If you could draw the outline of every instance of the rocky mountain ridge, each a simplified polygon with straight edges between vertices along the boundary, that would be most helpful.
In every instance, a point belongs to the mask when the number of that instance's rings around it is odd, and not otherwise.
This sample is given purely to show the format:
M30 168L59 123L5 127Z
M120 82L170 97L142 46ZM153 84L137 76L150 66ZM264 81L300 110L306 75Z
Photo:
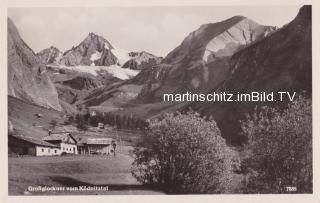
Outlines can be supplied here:
M234 53L267 36L275 31L275 27L265 26L259 24L249 19L242 16L236 16L220 22L202 25L199 29L192 32L184 39L182 43L165 57L162 61L162 63L152 70L145 70L154 76L150 76L155 80L150 80L144 87L140 97L147 102L159 101L164 93L175 93L189 91L204 91L210 88L213 88L225 80L228 73L228 67L227 63L229 59ZM165 71L169 71L164 74L169 76L157 79L159 75L163 75ZM139 74L146 74L145 71Z

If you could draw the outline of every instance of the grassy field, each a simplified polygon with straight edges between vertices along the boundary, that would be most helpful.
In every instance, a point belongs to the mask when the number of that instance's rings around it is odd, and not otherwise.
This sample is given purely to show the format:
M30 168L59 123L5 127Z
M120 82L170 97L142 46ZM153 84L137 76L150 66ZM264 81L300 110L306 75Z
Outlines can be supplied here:
M133 159L132 154L133 147L138 143L141 136L140 132L131 132L116 130L107 131L109 130L94 129L93 131L77 132L74 126L69 126L63 125L65 119L64 114L56 111L43 108L22 101L15 98L9 97L9 119L18 133L23 135L41 139L48 134L48 129L50 129L50 122L54 120L58 121L57 131L74 131L73 135L77 139L81 138L104 137L109 137L115 139L118 143L117 150L119 152L116 157L110 156L72 156L50 157L34 157L30 156L16 157L9 157L9 195L45 195L50 194L63 195L68 194L72 195L83 194L101 194L105 195L112 194L159 194L160 192L151 190L139 184L132 176L130 170ZM79 192L75 191L71 192L64 191L54 192L50 191L44 192L32 192L28 191L28 186L44 186L67 187L90 186L108 186L109 191L93 191ZM36 114L41 114L43 117L37 118Z
M34 157L30 156L20 157L9 157L9 195L94 195L137 194L162 194L160 191L152 190L141 185L135 180L130 171L132 161L132 157L123 153L112 156L102 156L98 155L84 156L80 155L76 156L46 157ZM36 186L61 187L70 188L82 186L99 186L108 187L108 191L56 191L36 192L27 190L29 186L38 187Z

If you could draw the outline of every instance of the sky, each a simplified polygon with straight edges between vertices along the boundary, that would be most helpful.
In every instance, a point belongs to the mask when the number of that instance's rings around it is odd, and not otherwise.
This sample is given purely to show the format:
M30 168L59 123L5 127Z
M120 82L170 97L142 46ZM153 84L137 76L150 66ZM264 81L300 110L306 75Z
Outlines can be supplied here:
M301 6L289 5L291 6L223 6L179 7L92 7L38 8L32 8L28 7L22 8L8 8L8 15L13 21L17 27L21 36L28 45L36 52L54 45L63 52L77 45L91 32L95 33L102 36L110 42L113 46L131 51L147 51L158 56L165 56L182 42L185 37L191 32L197 29L203 24L218 22L229 18L236 15L241 15L249 18L263 25L270 25L280 27L290 22L297 14Z

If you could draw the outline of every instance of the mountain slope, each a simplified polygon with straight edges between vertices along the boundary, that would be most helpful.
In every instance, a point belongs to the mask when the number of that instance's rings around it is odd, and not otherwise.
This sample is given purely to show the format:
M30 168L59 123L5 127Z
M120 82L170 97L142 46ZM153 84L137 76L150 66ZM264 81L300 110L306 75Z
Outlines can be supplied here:
M228 63L229 59L234 53L250 44L263 38L275 30L274 27L260 25L250 19L240 16L236 16L221 22L203 25L197 30L191 33L184 39L182 43L165 57L158 69L152 70L153 74L152 78L157 78L160 73L168 76L162 78L150 81L144 87L140 98L145 102L152 102L159 101L164 93L175 93L189 91L203 91L215 87L223 81L227 77L229 68Z
M210 91L237 93L235 92L248 93L253 91L262 92L272 92L283 91L292 93L296 92L300 93L305 91L307 96L310 96L312 91L312 78L311 21L311 6L303 6L300 10L298 15L293 21L276 32L257 43L233 55L230 62L231 73L225 81L216 89ZM241 142L244 138L239 135L240 126L238 121L244 118L245 114L250 112L254 109L255 105L272 105L280 107L285 107L287 103L283 102L256 103L252 102L209 102L205 103L194 103L189 106L205 115L212 115L217 122L224 136L229 138L230 142Z
M47 135L48 131L51 127L50 123L54 120L60 124L64 123L66 119L61 111L57 111L52 109L48 109L34 104L29 102L18 99L8 95L8 120L12 123L13 127L18 133L23 135L37 138L41 138ZM38 117L39 114L41 114L41 117Z
M8 94L14 97L24 100L29 101L41 106L58 110L62 110L58 99L58 95L55 87L48 76L47 76L45 67L41 66L39 60L35 54L21 38L17 29L9 17L8 20L8 86Z
M124 64L122 67L123 68L127 68L135 70L142 70L146 68L150 68L159 64L161 64L160 63L162 59L161 57L157 57L152 54L151 54L147 52L144 51L140 52L130 52L129 54L132 58L125 63Z
M52 46L43 50L38 53L37 54L38 57L42 65L43 64L53 64L57 65L59 63L63 53L58 49L55 47Z

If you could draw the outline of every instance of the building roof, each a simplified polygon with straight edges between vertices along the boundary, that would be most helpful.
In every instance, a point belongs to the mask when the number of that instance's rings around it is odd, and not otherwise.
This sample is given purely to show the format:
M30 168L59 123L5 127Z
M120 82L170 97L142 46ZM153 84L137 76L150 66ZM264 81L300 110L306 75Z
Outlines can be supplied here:
M47 142L40 139L35 138L21 135L15 134L13 135L8 135L13 137L15 138L29 143L32 144L40 146L44 146L49 147L60 148L57 146Z
M66 132L54 132L49 135L43 138L44 141L59 141L67 143L70 143L70 139L71 139L76 143L77 143L76 139L70 134L72 133Z
M86 144L97 145L110 145L112 141L112 138L88 138Z

